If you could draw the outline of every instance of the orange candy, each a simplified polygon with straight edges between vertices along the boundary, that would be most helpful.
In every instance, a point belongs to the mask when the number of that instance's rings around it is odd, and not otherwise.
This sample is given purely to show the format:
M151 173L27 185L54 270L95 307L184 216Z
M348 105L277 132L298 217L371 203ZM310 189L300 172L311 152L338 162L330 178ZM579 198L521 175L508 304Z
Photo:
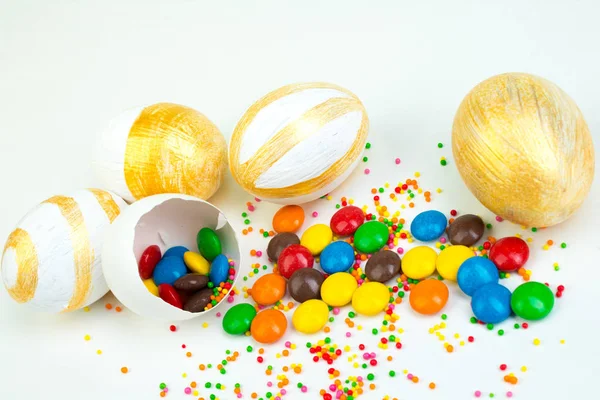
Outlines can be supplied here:
M305 217L304 211L301 206L293 205L288 205L281 208L277 211L273 217L272 224L274 229L277 233L286 232L290 232L294 233L298 231L302 225L304 221Z
M253 285L251 289L251 295L255 302L261 305L265 306L274 304L281 300L285 294L286 290L286 280L281 275L270 273L259 278Z
M427 279L413 286L410 291L409 301L411 306L416 312L427 315L437 313L444 307L447 302L449 294L448 287L443 282L436 279Z
M280 310L268 309L257 314L252 322L250 331L252 336L257 342L267 344L276 342L283 336L287 328L287 320L285 316Z

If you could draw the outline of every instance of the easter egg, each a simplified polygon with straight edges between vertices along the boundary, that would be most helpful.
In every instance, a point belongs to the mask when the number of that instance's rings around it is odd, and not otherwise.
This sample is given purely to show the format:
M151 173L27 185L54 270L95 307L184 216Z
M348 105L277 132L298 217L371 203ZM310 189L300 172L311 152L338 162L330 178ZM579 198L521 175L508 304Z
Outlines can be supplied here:
M552 82L533 75L521 73L507 73L490 78L476 86L463 100L455 116L452 135L452 145L455 162L461 175L467 186L483 205L499 216L518 224L533 227L545 227L557 224L567 219L583 202L589 191L594 175L594 144L583 115L571 97Z
M539 320L544 318L552 311L554 304L554 296L550 288L543 284L538 282L525 282L516 288L513 293L511 299L511 308L516 315L527 320Z
M328 320L329 309L326 303L320 300L315 299L311 299L299 305L296 309L292 317L292 324L297 331L306 334L312 334L318 332L324 327Z
M150 278L145 280L144 279L143 283L150 293L158 297L159 295L158 287L157 287L152 278Z
M466 214L458 217L450 224L447 230L448 238L453 245L461 245L469 247L474 245L483 235L485 227L483 220L478 216L470 214Z
M209 261L213 261L222 251L222 247L221 242L217 234L211 228L204 227L198 232L197 237L197 245L200 253L205 259Z
M378 314L385 309L389 303L390 297L390 293L388 289L384 284L377 282L366 282L356 289L352 297L352 306L357 313L366 316L373 316Z
M330 306L338 307L344 306L351 302L354 293L358 286L357 282L351 274L344 272L340 272L333 274L326 278L321 287L321 299Z
M173 285L176 280L183 276L187 273L187 269L183 261L183 259L177 256L173 256L169 257L163 257L157 265L154 270L153 275L153 279L156 285L159 286L164 283L169 285Z
M287 291L293 299L301 303L311 299L321 299L321 293L320 295L321 286L325 278L321 272L313 268L302 268L295 271L288 280L287 287Z
M458 271L463 262L468 259L475 256L474 252L466 246L458 245L457 245L444 248L437 257L436 264L436 268L440 276L451 281L456 281Z
M337 241L329 244L322 252L320 258L320 263L321 267L325 273L330 274L338 272L345 272L353 265L355 260L354 255L354 250L351 245L343 241Z
M227 256L220 254L212 261L209 274L209 279L215 286L219 286L219 285L227 280L229 276L229 262Z
M437 253L431 248L427 246L418 246L409 250L403 257L402 268L403 274L412 279L423 279L428 277L434 273L436 267Z
M435 240L442 236L446 228L447 220L444 214L436 210L430 210L419 213L413 220L410 227L412 236L418 240L425 242Z
M176 280L173 286L177 290L184 293L193 293L198 291L208 286L209 279L206 275L194 274L187 274Z
M365 273L369 281L377 282L381 282L383 283L388 281L401 272L401 260L398 254L389 250L382 250L372 255L367 261L365 269Z
M312 268L314 263L314 259L310 251L305 247L301 245L291 245L282 251L278 260L277 266L281 275L286 278L289 279L296 270L303 268Z
M279 256L284 249L293 244L300 244L300 240L296 234L289 232L281 232L283 233L276 234L269 242L267 249L267 254L269 259L276 262L278 260Z
M497 283L490 283L476 289L471 299L471 305L473 313L477 319L485 323L499 323L505 320L510 316L511 310L511 293L509 289Z
M257 314L256 308L246 302L232 306L224 315L222 322L222 326L225 332L232 335L241 335L250 330L251 323Z
M387 226L381 222L377 221L369 221L359 226L355 233L354 242L356 249L363 253L374 253L384 247L388 240L389 235Z
M499 279L498 271L495 265L488 258L482 257L471 257L464 261L459 268L457 275L457 282L460 289L468 296L472 296L476 290L480 287L490 283L498 283Z
M304 222L305 216L303 208L297 205L288 205L281 208L274 214L272 222L273 228L277 233L288 232L294 233L298 231Z
M101 134L93 164L95 175L104 187L115 192L127 201L132 202L151 195L167 193L178 193L191 195L203 199L209 199L218 189L224 176L227 163L227 146L224 138L218 129L206 116L191 108L180 105L167 103L159 103L153 105L131 109L124 112L112 121L107 129Z
M437 279L428 279L420 282L413 287L410 291L409 302L414 311L419 312L417 313L428 315L437 313L446 305L449 295L448 287L441 281Z
M325 247L331 243L333 235L330 227L324 224L317 224L310 227L302 234L300 243L307 248L308 248L313 256L319 255L325 248Z
M173 306L181 309L183 307L181 299L179 293L169 284L164 283L159 285L158 286L158 290L160 298L169 304Z
M284 334L287 328L287 320L283 312L273 309L267 309L258 313L252 321L250 331L251 331L251 335L258 343L269 344L278 341Z
M285 278L277 274L272 273L261 276L253 285L251 291L251 296L257 304L265 306L274 304L284 297L286 290L286 282Z
M248 192L262 199L282 204L305 203L316 199L332 191L347 178L358 164L365 145L369 127L369 122L364 106L354 94L338 86L326 83L301 83L282 87L266 95L249 108L235 127L230 143L229 165L234 179Z
M185 253L189 251L186 247L182 246L176 246L170 248L164 253L163 257L169 257L174 256L181 257L183 258Z
M151 278L153 271L155 267L162 257L160 247L156 245L152 245L147 247L142 254L139 261L138 266L141 278L145 280Z
M529 248L527 244L523 239L516 237L506 237L496 241L489 251L489 258L497 267L501 271L514 271L524 266L529 257Z
M192 271L204 275L208 275L210 270L210 263L203 257L199 254L194 252L189 251L184 253L183 257L185 265Z
M211 296L213 296L213 290L209 288L205 288L196 293L187 299L184 305L183 310L193 313L199 313L205 311L205 309L211 301Z
M331 218L330 225L331 230L338 236L347 236L352 235L365 220L365 215L361 208L350 205L339 209Z

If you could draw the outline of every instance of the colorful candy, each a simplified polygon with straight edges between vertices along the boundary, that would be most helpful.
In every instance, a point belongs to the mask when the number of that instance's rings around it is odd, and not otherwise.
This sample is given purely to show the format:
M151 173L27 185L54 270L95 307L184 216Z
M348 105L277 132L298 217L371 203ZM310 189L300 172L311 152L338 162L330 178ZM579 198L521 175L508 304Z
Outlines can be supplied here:
M150 278L143 281L143 283L149 292L155 296L159 297L159 293L157 285L154 283L153 279Z
M331 229L327 225L323 224L317 224L308 228L303 234L299 243L307 248L308 248L313 256L319 255L325 248L325 247L331 243L333 235Z
M447 224L447 220L444 214L435 210L430 210L419 213L413 220L410 228L412 236L418 240L425 242L437 239L444 233Z
M183 258L186 265L191 271L204 275L208 275L210 271L210 263L203 257L199 254L194 252L189 251L183 254Z
M287 328L287 320L285 316L281 311L273 309L268 309L262 311L256 315L251 324L250 332L252 336L257 342L265 344L273 343L279 340L284 334Z
M497 267L501 271L514 271L524 266L529 257L529 248L526 242L520 238L516 237L506 237L497 241L491 248L489 254L489 258Z
M550 288L543 284L538 282L526 282L517 287L513 292L510 303L512 309L515 314L520 317L527 320L539 320L544 318L552 311L554 304L554 297Z
M488 258L482 257L471 257L464 261L460 267L457 274L457 280L459 288L468 296L472 296L478 288L490 283L498 283L499 279L498 271L495 265Z
M387 226L381 222L377 221L369 221L359 226L354 237L354 244L357 250L363 253L375 253L385 246L388 240L389 235Z
M145 249L140 258L138 265L140 277L144 280L151 278L153 274L154 269L161 258L161 251L158 245L151 245Z
M163 258L170 257L179 257L183 258L185 253L189 251L186 247L182 246L175 246L170 248L164 253Z
M281 275L288 279L289 279L296 270L303 268L312 268L314 264L314 259L310 251L305 247L301 245L291 245L284 249L281 253L277 264Z
M182 309L182 302L180 297L177 291L169 284L164 283L159 285L158 286L158 292L161 299L166 302L173 306Z
M179 291L187 293L193 293L198 291L206 287L210 279L207 276L198 274L187 274L176 280L173 286Z
M447 232L450 242L454 245L461 245L469 247L472 246L480 240L484 233L485 225L482 219L478 216L471 214L465 214L455 219L449 226Z
M274 304L284 297L286 289L286 282L285 278L277 274L272 273L261 276L258 280L256 280L251 290L251 295L255 302L260 305L266 306Z
M389 303L390 297L390 293L388 289L384 284L377 282L368 282L362 284L354 293L352 297L352 307L355 309L357 313L368 316L373 316L378 314L385 309Z
M448 287L441 281L437 279L428 279L418 283L411 289L409 299L410 304L414 311L419 312L417 313L428 315L437 313L446 305L449 295Z
M321 267L325 273L330 274L347 271L353 264L355 260L354 257L354 250L351 245L343 241L337 241L329 244L322 252L320 258L320 263Z
M289 246L293 244L300 244L300 240L295 233L287 232L283 232L274 236L269 242L267 249L267 254L270 260L277 261L282 251Z
M370 281L383 283L388 281L401 272L401 259L397 253L389 250L382 250L372 255L367 261L365 269L365 274Z
M200 253L205 259L209 261L213 261L217 256L221 254L222 250L222 246L219 238L215 231L209 228L204 227L200 230L197 235L197 245Z
M158 286L165 283L169 285L173 285L175 281L187 273L187 269L183 261L183 258L178 256L170 256L166 257L163 257L156 266L153 272L153 277L154 283Z
M352 299L352 297L358 286L357 282L351 274L344 272L340 272L333 274L326 278L321 287L321 297L325 303L326 303L330 306L339 307L347 305Z
M365 219L364 212L359 208L355 206L347 206L340 209L331 217L330 226L331 230L338 236L348 236L353 234L357 230L359 226L363 224Z
M274 214L272 222L273 228L277 233L288 232L294 233L298 231L304 222L305 216L304 210L300 206L296 205L288 205L281 208Z
M311 299L321 299L321 287L325 278L321 272L313 268L302 268L295 271L288 280L287 287L288 292L293 299L301 303Z
M227 257L222 254L218 254L212 261L209 274L209 278L212 283L217 286L224 282L228 279L229 273L229 262Z
M471 301L471 305L473 313L477 319L483 322L492 324L499 323L505 320L510 316L511 310L511 291L502 285L495 283L489 283L477 289L473 295Z
M213 296L213 290L209 288L205 288L191 296L185 303L183 309L189 312L195 313L204 311L207 306L211 303L211 296Z
M292 319L292 323L295 329L299 332L307 334L315 333L321 330L325 325L327 323L329 311L327 304L320 300L312 299L303 303L295 309Z
M439 274L445 279L453 281L457 281L457 274L460 267L463 262L468 259L475 256L474 252L466 246L458 245L450 246L441 251L436 260L436 268Z
M250 330L251 324L257 313L256 309L251 305L247 303L241 303L230 308L225 314L222 321L222 326L225 332L232 335L241 335Z
M430 276L434 272L436 267L437 253L431 248L427 246L418 246L411 249L404 255L403 259L402 268L404 275L412 279L423 279Z

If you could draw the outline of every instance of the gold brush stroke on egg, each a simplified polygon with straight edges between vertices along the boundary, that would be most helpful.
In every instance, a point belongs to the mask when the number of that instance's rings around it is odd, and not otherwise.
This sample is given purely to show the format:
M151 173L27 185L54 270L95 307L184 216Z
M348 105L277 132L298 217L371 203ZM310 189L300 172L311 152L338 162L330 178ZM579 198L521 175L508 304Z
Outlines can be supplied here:
M7 289L9 294L17 303L24 303L30 301L34 296L38 282L38 268L39 264L36 250L29 234L24 229L16 228L10 235L5 245L3 253L3 258L9 248L14 250L17 267L17 278L14 286Z
M212 196L219 187L223 177L227 161L227 151L225 139L217 128L207 117L195 110L181 105L166 103L160 103L144 108L131 128L126 143L124 172L126 183L134 198L139 199L155 194L168 193L184 193L206 199Z
M92 268L94 256L94 251L90 244L88 231L81 211L77 203L73 198L64 196L54 196L45 201L44 203L56 205L67 222L70 229L70 237L73 251L75 270L75 275L74 290L71 298L67 306L63 311L72 311L80 308L84 305L92 287Z
M91 188L92 189L88 189L95 197L100 205L104 211L110 222L112 223L116 217L120 214L120 208L114 200L111 194L103 190Z
M594 149L588 128L582 114L573 100L555 84L544 79L528 74L510 73L493 77L479 84L464 99L458 110L454 121L452 139L453 154L460 174L470 190L487 208L506 219L526 226L541 227L554 225L567 219L581 204L589 191L594 176Z

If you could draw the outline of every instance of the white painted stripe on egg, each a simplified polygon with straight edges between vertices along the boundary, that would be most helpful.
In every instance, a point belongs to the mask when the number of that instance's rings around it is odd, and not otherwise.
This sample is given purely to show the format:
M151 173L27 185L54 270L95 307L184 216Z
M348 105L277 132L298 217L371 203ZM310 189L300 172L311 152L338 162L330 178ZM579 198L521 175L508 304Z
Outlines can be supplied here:
M346 114L327 123L317 132L295 146L277 161L256 180L255 187L263 189L287 187L318 177L349 151L356 139L361 126L363 115L362 111L355 111Z
M297 119L312 108L332 98L350 98L351 96L339 90L328 88L312 88L293 93L277 99L260 110L249 124L242 136L239 155L239 163L242 164L249 160L262 146L278 132L290 123Z
M16 284L17 278L18 268L7 267L17 264L15 248L8 248L4 254L2 260L2 266L1 271L3 280L6 288L12 288Z

